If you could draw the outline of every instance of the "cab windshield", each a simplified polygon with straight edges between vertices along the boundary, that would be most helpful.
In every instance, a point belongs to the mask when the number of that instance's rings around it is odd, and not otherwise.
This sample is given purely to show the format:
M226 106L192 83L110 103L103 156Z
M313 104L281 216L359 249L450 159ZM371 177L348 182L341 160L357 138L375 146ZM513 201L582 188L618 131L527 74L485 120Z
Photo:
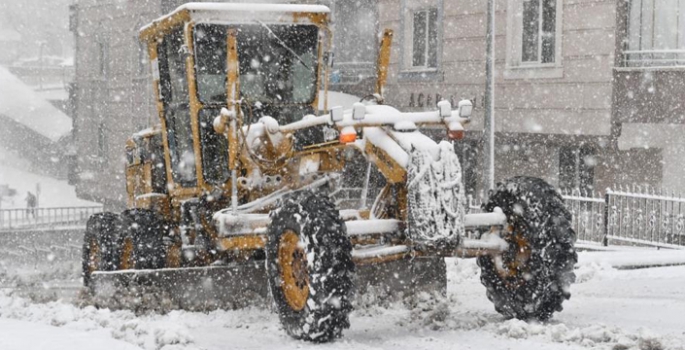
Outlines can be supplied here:
M237 47L239 62L239 83L241 97L252 103L257 102L272 104L311 104L316 96L317 84L318 28L314 25L278 25L256 22L252 24L230 26L237 30ZM228 26L215 24L197 24L194 33L198 98L205 104L226 104L227 57L227 34Z

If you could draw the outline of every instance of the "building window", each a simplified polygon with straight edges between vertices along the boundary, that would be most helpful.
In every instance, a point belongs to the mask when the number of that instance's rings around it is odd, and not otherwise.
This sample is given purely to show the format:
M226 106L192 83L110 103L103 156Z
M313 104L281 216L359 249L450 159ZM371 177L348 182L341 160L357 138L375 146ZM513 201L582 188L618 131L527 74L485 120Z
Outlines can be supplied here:
M593 150L589 148L578 148L564 147L559 150L559 188L566 189L579 189L585 191L591 191L594 187L594 167L596 164L596 157Z
M561 38L562 0L513 0L507 2L507 45L505 78L559 78L564 76L561 67Z
M413 12L412 53L412 68L437 68L438 44L438 11L434 8L426 9Z
M556 10L556 0L524 0L523 5L522 21L521 60L524 63L535 63L539 64L552 63L555 61Z
M685 66L685 2L677 0L630 0L628 7L628 30L627 47L624 53L624 64L629 67L652 66Z
M357 1L335 1L334 21L333 36L335 51L335 73L331 75L331 81L343 84L357 84L369 78L375 79L376 70L375 66L377 59L377 48L380 43L375 35L368 35L379 31L378 16L378 5L376 0L359 0Z
M428 82L444 81L444 75L441 69L441 62L443 39L443 10L446 5L444 0L423 0L419 1L401 0L399 9L400 13L400 31L401 35L397 36L401 50L399 60L400 70L397 76L398 81L403 82L417 81Z

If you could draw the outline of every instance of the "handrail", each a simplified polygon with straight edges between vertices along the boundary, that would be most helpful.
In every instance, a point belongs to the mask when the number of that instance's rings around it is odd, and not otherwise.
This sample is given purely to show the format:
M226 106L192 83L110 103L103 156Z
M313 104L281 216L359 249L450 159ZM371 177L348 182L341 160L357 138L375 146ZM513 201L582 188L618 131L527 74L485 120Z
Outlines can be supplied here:
M79 225L84 225L90 216L96 213L102 212L102 206L71 206L67 207L46 207L26 208L0 209L0 231L33 229L42 228L50 228Z

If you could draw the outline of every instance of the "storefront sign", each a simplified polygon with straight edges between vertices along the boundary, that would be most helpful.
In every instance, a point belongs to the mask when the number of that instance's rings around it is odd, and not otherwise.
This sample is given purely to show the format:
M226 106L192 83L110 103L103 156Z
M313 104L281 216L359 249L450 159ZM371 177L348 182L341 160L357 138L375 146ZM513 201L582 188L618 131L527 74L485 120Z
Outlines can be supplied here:
M443 98L442 94L436 93L434 94L430 93L417 92L412 92L410 95L408 107L420 108L427 107L436 107L437 103L444 99L449 101L453 107L458 104L458 100L456 100L454 95L450 95L449 98ZM476 96L471 100L473 104L476 107Z

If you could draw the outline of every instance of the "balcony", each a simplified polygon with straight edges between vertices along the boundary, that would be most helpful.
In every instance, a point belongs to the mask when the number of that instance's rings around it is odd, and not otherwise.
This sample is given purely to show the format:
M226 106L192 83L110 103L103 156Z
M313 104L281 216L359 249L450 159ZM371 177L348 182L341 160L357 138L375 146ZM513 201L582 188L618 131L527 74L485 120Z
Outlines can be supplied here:
M666 69L673 68L685 68L685 49L666 49L662 50L624 50L622 56L623 67L628 68L645 68L658 69L662 68Z

